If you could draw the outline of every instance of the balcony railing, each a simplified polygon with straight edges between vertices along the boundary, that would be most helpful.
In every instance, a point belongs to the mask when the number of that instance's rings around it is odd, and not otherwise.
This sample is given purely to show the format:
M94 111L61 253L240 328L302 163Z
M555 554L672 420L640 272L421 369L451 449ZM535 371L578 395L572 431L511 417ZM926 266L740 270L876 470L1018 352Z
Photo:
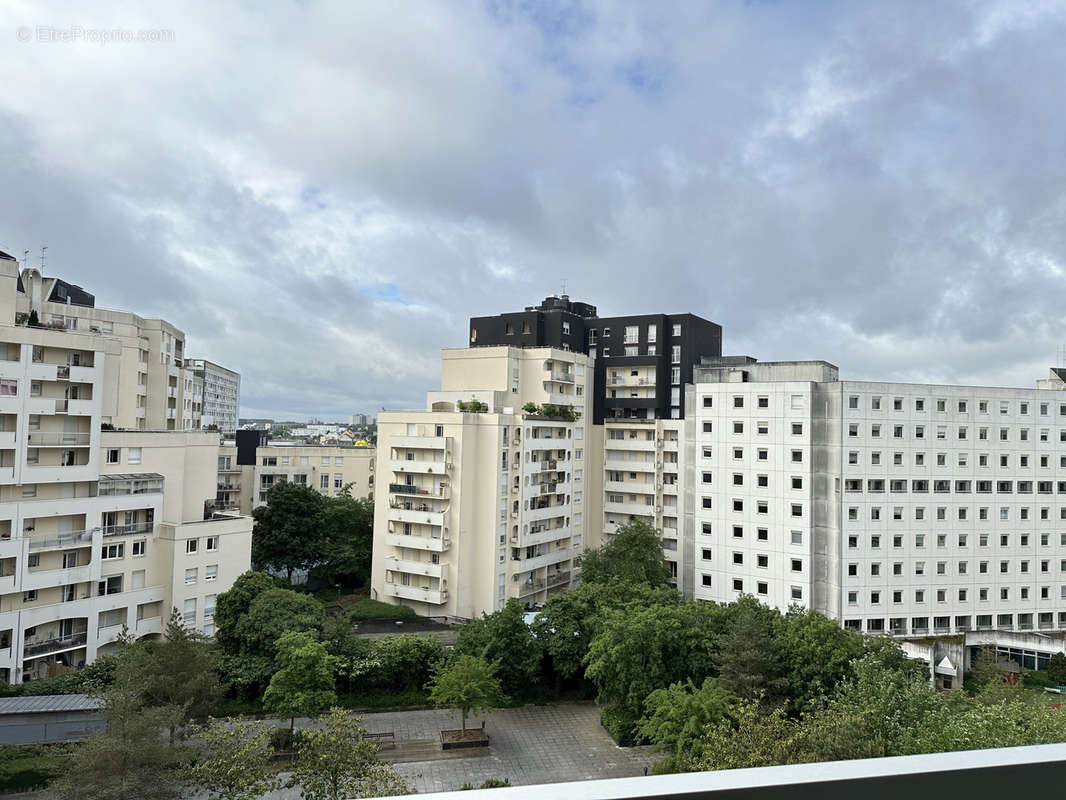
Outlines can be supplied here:
M549 588L569 582L571 573L569 571L565 572L560 572L548 576L547 581L547 587Z
M29 547L30 551L51 548L65 547L84 543L87 544L91 543L93 531L91 530L85 530L60 534L52 538L30 538Z
M29 432L27 436L27 443L31 446L39 447L44 446L89 446L91 442L91 434L75 432Z
M151 534L154 528L154 522L140 522L120 525L103 526L103 535L106 537L139 534Z
M438 498L443 498L447 496L447 489L439 489L435 490L422 488L405 484L389 483L389 489L390 493L398 494L424 496Z
M28 643L24 646L24 658L36 657L60 651L79 647L85 645L87 640L87 630L47 640L42 642Z
M519 597L535 593L546 588L546 582L543 580L539 580L534 582L526 582L520 585Z

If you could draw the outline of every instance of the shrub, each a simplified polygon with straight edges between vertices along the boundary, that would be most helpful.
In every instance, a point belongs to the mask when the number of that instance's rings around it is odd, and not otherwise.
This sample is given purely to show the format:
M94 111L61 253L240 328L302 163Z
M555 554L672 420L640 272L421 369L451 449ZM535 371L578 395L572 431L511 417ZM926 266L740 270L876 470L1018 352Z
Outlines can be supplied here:
M440 641L430 638L407 635L385 637L375 641L366 663L366 671L363 676L364 685L381 693L401 693L413 690L421 690L429 680L437 663L444 657L444 648Z
M462 791L481 789L500 788L510 787L511 785L508 779L497 779L494 778L485 780L480 786L469 783L465 783L458 789Z
M637 726L640 718L620 706L614 705L607 705L601 711L601 724L608 732L619 746L632 746L638 742Z
M390 604L368 598L358 600L347 609L348 619L353 622L364 620L389 619L410 619L417 618L418 614L412 609L406 606Z

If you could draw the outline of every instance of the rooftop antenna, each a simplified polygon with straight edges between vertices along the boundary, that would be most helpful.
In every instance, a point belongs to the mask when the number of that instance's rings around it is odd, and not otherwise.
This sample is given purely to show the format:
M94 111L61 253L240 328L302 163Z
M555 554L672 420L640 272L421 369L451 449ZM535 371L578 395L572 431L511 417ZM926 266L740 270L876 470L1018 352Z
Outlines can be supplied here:
M28 262L30 251L29 249L24 249L24 256L22 261L22 265L23 269L28 268Z
M47 246L42 245L41 250L41 257L40 255L41 263L41 273L43 276L45 272L46 256Z
M562 278L562 296L566 296L567 292L567 278L563 277L565 278Z
M1066 368L1066 345L1062 345L1057 350L1057 367L1062 368Z

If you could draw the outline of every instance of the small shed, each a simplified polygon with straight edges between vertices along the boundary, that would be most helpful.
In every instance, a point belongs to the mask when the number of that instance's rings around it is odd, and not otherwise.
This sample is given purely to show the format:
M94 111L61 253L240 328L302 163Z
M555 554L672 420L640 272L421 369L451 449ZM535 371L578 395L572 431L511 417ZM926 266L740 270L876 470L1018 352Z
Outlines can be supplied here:
M106 724L103 712L104 701L100 698L81 694L0 698L0 744L43 744L79 740L87 734L104 729Z

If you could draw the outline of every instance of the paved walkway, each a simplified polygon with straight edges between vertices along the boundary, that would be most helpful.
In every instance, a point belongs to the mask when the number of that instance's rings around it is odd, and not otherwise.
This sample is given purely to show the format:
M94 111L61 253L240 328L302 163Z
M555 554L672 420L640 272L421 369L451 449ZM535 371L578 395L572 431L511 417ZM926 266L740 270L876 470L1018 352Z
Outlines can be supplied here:
M439 730L460 727L458 710L422 710L364 714L363 725L369 732L394 732L397 747L380 751L383 759L393 761L397 770L418 793L458 790L465 782L479 785L487 779L506 779L515 786L643 775L654 759L648 748L619 748L599 723L599 710L593 703L570 703L495 710L468 718L468 727L479 727L483 719L490 738L490 747L444 752L439 747ZM264 795L263 800L299 800L299 789L284 789ZM48 792L7 796L40 800L50 797ZM297 727L305 727L311 721L297 719Z
M619 748L599 724L599 709L592 703L570 703L495 710L468 719L468 726L480 726L483 719L490 738L488 751L439 751L439 730L459 727L459 711L423 710L365 714L362 723L369 732L394 732L397 744L395 750L383 749L381 755L384 760L396 760L396 769L419 793L457 790L464 782L477 785L490 778L509 780L512 785L521 785L638 776L654 761L648 748ZM282 790L266 796L271 800L292 800L300 796L297 790ZM420 755L427 760L407 760Z

